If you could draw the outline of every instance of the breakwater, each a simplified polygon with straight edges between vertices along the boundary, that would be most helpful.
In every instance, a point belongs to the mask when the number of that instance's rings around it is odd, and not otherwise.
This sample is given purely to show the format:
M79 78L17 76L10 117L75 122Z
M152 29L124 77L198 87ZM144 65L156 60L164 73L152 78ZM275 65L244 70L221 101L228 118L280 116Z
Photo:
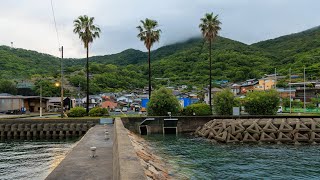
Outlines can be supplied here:
M49 119L25 120L20 120L11 119L9 120L0 120L0 135L1 139L22 138L57 138L74 137L83 135L92 127L99 121L95 120L65 120L53 119L47 120Z
M235 143L239 142L248 143L252 142L253 143L257 142L264 143L262 142L271 143L293 143L297 144L302 143L316 143L320 142L320 118L264 118L260 119L216 119L212 120L197 128L194 134L198 136L204 137L213 141L225 143Z

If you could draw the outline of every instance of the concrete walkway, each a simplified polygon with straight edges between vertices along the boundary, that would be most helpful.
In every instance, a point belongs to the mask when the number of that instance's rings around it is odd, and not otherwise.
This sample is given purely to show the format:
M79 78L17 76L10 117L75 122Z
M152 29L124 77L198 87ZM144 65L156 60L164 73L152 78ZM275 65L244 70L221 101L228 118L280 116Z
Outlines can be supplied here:
M70 180L74 179L79 180L85 179L98 180L111 180L113 176L113 125L109 125L105 126L101 125L96 125L95 127L91 128L66 157L52 173L45 179L50 180ZM91 154L90 147L94 146L97 148L96 153L97 157L93 158L90 157ZM105 132L107 129L109 132L109 140L105 140Z

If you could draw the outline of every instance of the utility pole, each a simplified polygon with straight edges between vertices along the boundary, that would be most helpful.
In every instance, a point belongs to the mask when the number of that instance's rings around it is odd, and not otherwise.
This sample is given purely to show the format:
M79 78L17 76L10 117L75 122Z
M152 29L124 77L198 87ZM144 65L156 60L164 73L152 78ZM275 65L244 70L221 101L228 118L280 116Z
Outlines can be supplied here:
M305 72L306 68L304 66L304 114L306 111L306 85L305 76Z
M42 84L40 84L40 117L42 117Z
M78 99L80 99L80 95L81 91L80 82L79 84L79 90L78 95ZM79 106L80 108L80 104L79 102Z
M64 116L64 112L63 97L64 96L63 93L64 93L63 86L63 45L61 48L61 118L65 117Z
M291 108L292 108L291 95L292 97L291 92L291 66L289 69L290 82L289 83L289 89L290 93L289 91L290 95L289 94L290 99L288 100L290 100L290 115L292 113L292 109Z
M276 69L275 67L275 79L274 86L276 90L277 79L277 76Z

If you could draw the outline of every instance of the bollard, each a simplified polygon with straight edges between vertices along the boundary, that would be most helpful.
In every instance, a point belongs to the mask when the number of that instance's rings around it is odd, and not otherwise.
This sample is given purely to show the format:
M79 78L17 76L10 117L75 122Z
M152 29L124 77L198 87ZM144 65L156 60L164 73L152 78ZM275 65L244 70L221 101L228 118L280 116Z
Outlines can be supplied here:
M92 158L96 157L96 147L90 147L91 153L91 158Z

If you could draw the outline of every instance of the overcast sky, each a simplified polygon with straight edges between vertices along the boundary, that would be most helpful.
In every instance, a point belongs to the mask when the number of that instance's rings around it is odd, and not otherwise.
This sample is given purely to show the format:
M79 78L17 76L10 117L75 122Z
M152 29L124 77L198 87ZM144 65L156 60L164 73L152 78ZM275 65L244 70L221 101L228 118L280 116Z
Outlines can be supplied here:
M129 48L139 49L145 51L143 43L138 40L136 36L138 32L136 27L141 19L150 18L158 21L162 32L160 42L153 47L153 50L161 46L188 39L188 38L201 35L198 26L200 22L199 19L207 12L212 12L219 15L222 25L221 36L249 44L268 39L305 30L312 27L320 25L320 0L156 0L52 0L55 12L60 44L64 46L65 52L65 57L85 57L85 51L82 44L77 35L73 34L73 20L80 15L95 16L95 24L99 25L102 31L100 39L95 40L90 49L91 55L101 55L117 53ZM1 4L0 9L0 45L9 45L12 41L14 47L28 49L59 56L57 35L55 30L51 6L51 0L0 0Z

